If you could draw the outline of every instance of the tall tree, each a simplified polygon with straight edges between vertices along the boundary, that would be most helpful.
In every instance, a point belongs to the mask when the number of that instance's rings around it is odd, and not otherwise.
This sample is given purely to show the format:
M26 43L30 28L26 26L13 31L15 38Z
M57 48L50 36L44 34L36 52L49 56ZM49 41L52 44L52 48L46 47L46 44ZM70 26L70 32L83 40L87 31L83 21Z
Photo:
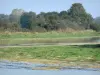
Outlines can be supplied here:
M20 9L13 9L11 14L10 14L9 18L11 22L19 22L20 21L20 17L24 12L24 10Z
M9 16L8 15L0 14L0 28L7 29L9 21Z
M74 3L74 5L73 3L71 7L68 11L68 15L70 15L73 19L73 21L77 22L79 26L84 27L82 28L89 29L90 28L90 24L92 24L93 19L91 15L87 13L86 12L84 8L81 3Z
M20 21L22 29L23 28L31 29L32 30L35 25L36 27L36 14L33 12L24 12L21 16Z

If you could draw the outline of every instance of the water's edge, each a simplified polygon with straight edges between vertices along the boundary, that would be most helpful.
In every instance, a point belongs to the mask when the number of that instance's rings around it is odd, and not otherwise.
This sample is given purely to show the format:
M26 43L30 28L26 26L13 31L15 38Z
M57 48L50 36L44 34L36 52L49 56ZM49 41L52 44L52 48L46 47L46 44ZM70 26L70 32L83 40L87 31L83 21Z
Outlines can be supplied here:
M32 63L24 62L20 62L16 61L18 62L14 61L2 60L0 60L0 69L21 69L34 70L67 70L71 69L78 70L93 71L100 71L100 68L90 68L89 66L89 68L77 66L73 66L69 65L69 66L58 64L50 64L36 63ZM99 64L98 66L100 66Z

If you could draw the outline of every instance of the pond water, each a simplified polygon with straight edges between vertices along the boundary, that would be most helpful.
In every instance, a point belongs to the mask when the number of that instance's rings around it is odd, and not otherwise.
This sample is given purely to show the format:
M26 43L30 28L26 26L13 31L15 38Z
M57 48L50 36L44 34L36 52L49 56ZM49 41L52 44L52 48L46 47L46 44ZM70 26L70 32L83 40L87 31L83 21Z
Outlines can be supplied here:
M27 39L23 40L25 39L20 40L16 39L12 40L5 40L7 39L0 40L0 47L5 46L3 47L8 46L34 46L47 45L64 45L62 44L67 45L74 44L78 43L76 44L84 43L82 44L86 43L84 44L88 43L93 44L91 43L96 43L100 44L100 37L88 37L84 38L86 37L80 38L76 38L78 37L74 38L70 38L58 39L51 39L47 40L49 39L42 40L44 39L39 40Z
M100 69L89 69L77 68L73 67L73 68L64 67L63 69L63 67L58 69L59 70L52 70L54 69L50 70L41 70L42 69L40 68L47 67L54 66L52 67L59 66L55 64L53 65L40 64L34 63L35 64L32 63L18 62L2 61L0 61L0 75L100 75ZM40 70L36 70L34 69L34 70L31 68L39 68Z
M98 71L89 71L75 70L58 70L60 71L52 70L48 71L50 70L32 70L18 69L0 69L0 75L100 75L100 72Z

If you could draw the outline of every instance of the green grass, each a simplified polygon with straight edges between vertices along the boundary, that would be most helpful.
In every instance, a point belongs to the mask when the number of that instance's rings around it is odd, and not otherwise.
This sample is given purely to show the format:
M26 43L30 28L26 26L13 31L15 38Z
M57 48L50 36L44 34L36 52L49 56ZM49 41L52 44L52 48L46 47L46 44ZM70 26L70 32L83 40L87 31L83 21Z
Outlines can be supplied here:
M54 31L50 32L36 33L38 32L34 33L30 32L11 32L13 33L9 32L6 32L0 33L0 39L10 39L23 38L23 39L26 38L64 38L77 37L87 37L96 36L100 36L100 33L99 32L91 31L83 31L69 32L57 32Z
M10 48L0 48L0 59L9 59L7 60L12 59L16 60L19 59L42 59L57 60L64 60L79 61L89 61L94 62L92 61L96 62L94 61L100 61L100 45L85 45L83 46L56 46L40 47L24 47L16 48L18 47Z

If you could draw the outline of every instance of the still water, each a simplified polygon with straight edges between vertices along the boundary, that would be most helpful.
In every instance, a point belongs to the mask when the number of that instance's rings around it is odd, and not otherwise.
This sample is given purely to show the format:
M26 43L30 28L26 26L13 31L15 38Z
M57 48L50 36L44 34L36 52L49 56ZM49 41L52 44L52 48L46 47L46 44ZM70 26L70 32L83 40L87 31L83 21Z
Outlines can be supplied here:
M61 43L61 44L65 44L68 45L66 44L79 43L100 43L100 37L88 37L84 38L86 37L81 38L75 37L77 38L71 38L57 39L47 39L43 40L42 38L42 40L38 40L30 39L31 40L27 39L21 39L23 40L18 39L20 40L16 39L13 40L9 39L4 39L0 40L0 47L5 46L5 47L8 46L34 46L47 45L57 45Z
M100 71L91 71L77 70L58 70L60 71L52 70L32 70L18 69L0 69L0 75L100 75Z
M59 66L55 64L56 65L50 65L42 64L34 63L36 64L31 63L17 62L4 61L0 61L0 75L100 75L100 69L79 69L75 68L77 69L74 68L70 69L66 67L66 69L51 70L32 70L32 68L41 68L51 66Z

